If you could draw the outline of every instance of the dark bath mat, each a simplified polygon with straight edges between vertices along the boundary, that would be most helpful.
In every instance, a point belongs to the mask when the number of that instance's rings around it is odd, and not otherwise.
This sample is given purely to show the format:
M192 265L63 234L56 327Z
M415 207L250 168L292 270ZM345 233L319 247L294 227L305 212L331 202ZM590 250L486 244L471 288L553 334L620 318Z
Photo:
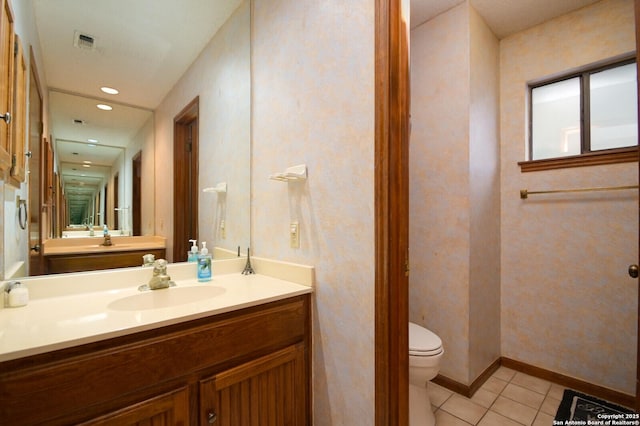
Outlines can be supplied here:
M632 425L640 425L640 417L632 411L628 409L600 399L568 389L566 389L556 415L554 425L559 425L570 424L574 425L587 424L598 424L601 420L605 425L609 421L614 421L607 424ZM570 421L578 421L575 423L567 423ZM595 423L588 423L590 421Z

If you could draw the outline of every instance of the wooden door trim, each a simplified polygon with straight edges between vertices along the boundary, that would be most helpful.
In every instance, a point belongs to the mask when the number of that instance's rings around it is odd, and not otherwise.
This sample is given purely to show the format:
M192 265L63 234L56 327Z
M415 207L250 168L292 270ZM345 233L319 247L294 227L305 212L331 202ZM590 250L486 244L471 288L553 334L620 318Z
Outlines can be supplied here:
M44 132L43 125L43 113L44 109L42 90L39 78L39 74L32 45L29 48L29 97L28 108L29 120L31 120L31 113L32 103L30 97L33 89L39 100L39 107L38 116L39 118L38 139L36 148L31 146L32 138L32 123L29 122L28 126L29 151L37 151L37 156L31 156L28 165L29 170L36 170L39 172L31 174L27 177L30 189L28 213L29 211L29 230L27 256L29 263L29 275L40 275L44 273L44 261L42 253L42 235L43 231L42 216L42 207L44 203L44 199L43 194L44 190L43 157ZM32 246L31 217L36 215L38 219L37 232L38 238ZM37 201L32 198L33 187L37 189ZM32 247L39 247L36 255L32 255ZM36 201L37 205L33 206L32 201ZM37 182L34 182L33 176L37 178ZM35 84L35 88L31 84L32 80Z
M142 235L141 202L142 204L141 197L142 186L141 182L142 164L142 150L132 157L132 214L131 235L138 236Z
M191 185L194 190L191 195L193 197L191 201L191 214L196 216L193 225L193 235L184 236L175 231L179 229L178 224L178 220L185 217L189 212L184 209L184 204L177 201L184 200L185 193L177 190L180 182L180 177L176 170L184 160L183 156L179 154L179 149L182 138L181 133L184 129L183 125L199 119L199 96L197 96L185 107L178 114L174 119L174 185L173 212L174 216L173 223L173 252L172 256L174 261L184 254L186 261L186 254L189 248L188 239L198 239L198 200L199 196L198 191L198 185L199 165L197 159L199 158L198 141L198 133L199 123L196 122L196 133L191 154L196 160L193 165L191 180ZM183 254L177 256L178 252Z
M635 411L640 413L640 292L639 290L638 299L638 309L637 318L638 326L636 338L637 336L636 378ZM640 45L640 0L635 0L635 24L636 46L636 50ZM640 107L640 85L637 78L637 84L639 107ZM638 117L639 131L640 129L640 108L638 110ZM636 60L636 64L638 72L637 74L640 75L640 68L638 67L638 63ZM639 245L639 254L640 252L640 235L638 235ZM640 224L640 203L639 206L639 215L638 220ZM638 264L640 264L640 258L636 259ZM636 278L636 285L637 287L639 282ZM640 162L639 164L639 176L640 174Z
M408 190L409 96L409 80L408 31L407 24L403 21L401 0L376 0L375 83L375 304L375 420L376 426L391 425L408 425L408 292Z

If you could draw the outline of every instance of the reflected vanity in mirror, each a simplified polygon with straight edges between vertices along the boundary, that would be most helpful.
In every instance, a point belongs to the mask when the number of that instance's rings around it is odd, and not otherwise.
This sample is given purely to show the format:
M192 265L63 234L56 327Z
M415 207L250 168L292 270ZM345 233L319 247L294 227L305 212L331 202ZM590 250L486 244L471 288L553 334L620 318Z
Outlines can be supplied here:
M138 241L148 245L142 249L160 249L171 261L173 240L173 120L184 105L174 91L195 91L184 96L200 98L198 193L198 235L189 236L207 242L214 256L235 256L237 252L245 253L250 240L250 112L251 108L250 41L250 0L161 2L131 2L126 0L33 0L33 12L42 54L39 69L45 77L48 107L43 114L51 118L43 136L52 142L54 173L60 183L54 191L61 194L55 206L58 219L48 226L42 241L41 256L82 254L105 258L120 251L132 252ZM101 93L100 86L114 84L121 92L117 95ZM242 111L240 119L229 120L228 113L235 108ZM224 182L226 191L203 192L204 188L217 187ZM102 245L106 227L112 245ZM113 107L109 111L100 110L99 103ZM66 272L50 267L44 273ZM115 262L97 268L122 266ZM189 22L189 29L175 22ZM44 208L42 203L32 209Z

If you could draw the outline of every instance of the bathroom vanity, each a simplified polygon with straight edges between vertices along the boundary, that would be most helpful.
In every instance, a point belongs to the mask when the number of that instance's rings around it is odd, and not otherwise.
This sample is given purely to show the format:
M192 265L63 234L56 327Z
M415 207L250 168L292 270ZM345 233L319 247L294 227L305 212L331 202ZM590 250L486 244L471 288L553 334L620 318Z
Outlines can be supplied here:
M181 264L182 270L170 270L177 287L141 293L134 287L108 288L108 283L98 285L105 292L82 293L73 281L68 287L69 295L53 297L42 289L42 299L33 300L26 308L0 309L0 329L4 334L0 346L0 424L75 424L98 425L143 424L163 425L310 424L311 385L310 380L310 303L311 287L265 275L217 274L214 261L214 279L205 285L186 278L193 265ZM84 305L68 307L67 312L41 314L40 310L81 301ZM255 269L260 270L260 260L251 259ZM240 265L239 260L222 261ZM48 324L57 315L57 324Z

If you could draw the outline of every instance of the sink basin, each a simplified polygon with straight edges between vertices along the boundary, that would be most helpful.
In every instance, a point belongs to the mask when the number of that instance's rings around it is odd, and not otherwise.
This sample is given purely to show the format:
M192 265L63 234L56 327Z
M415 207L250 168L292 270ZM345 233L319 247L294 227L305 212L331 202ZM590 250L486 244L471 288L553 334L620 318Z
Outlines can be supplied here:
M204 300L222 295L226 290L223 288L212 286L195 286L193 287L176 287L157 290L150 290L145 292L115 300L108 305L109 309L117 311L135 311L156 309L179 306Z

